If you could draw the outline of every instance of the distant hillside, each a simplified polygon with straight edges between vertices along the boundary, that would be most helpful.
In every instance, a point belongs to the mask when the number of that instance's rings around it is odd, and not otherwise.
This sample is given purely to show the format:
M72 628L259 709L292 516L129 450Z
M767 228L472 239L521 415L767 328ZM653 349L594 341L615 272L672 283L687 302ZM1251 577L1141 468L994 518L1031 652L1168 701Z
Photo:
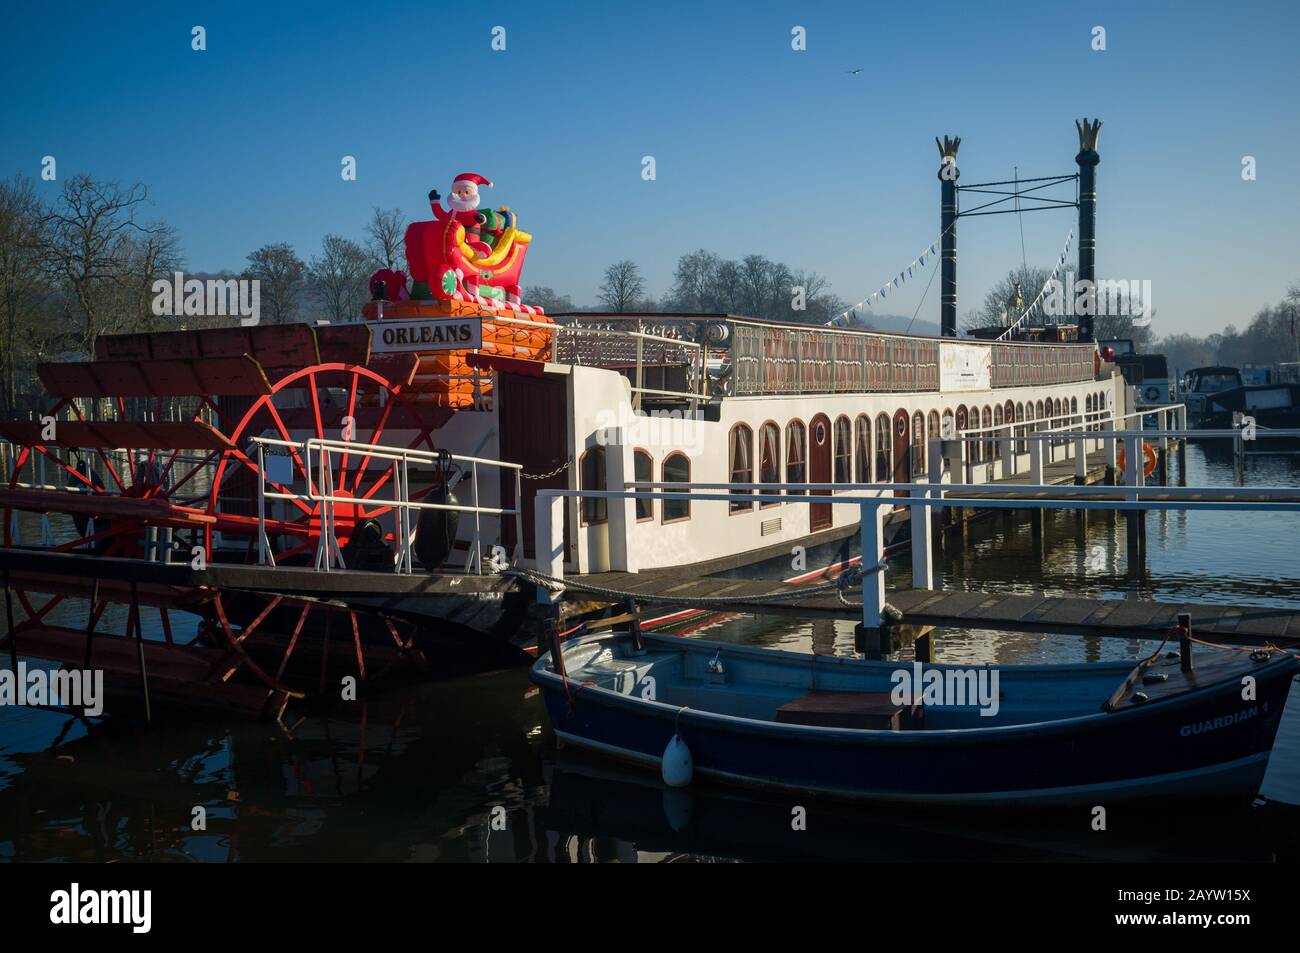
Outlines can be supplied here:
M912 320L909 316L877 313L868 311L864 316L860 311L858 319L873 329L883 331L902 332L926 336L940 336L940 326L936 323L920 319Z

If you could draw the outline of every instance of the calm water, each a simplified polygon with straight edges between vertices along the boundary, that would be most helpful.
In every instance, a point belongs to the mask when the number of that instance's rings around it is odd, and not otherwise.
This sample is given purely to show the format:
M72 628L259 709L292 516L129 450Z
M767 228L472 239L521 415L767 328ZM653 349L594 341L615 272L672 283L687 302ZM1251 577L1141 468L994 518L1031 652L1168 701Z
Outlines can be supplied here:
M229 719L167 720L150 728L122 719L81 720L22 708L0 708L0 858L28 860L417 860L566 862L826 858L831 859L1300 860L1300 690L1292 692L1260 801L1252 808L1140 819L1113 813L1109 832L1095 833L1080 817L1057 815L960 815L857 808L807 802L808 830L790 831L790 800L714 791L664 792L653 778L554 751L541 705L522 671L514 670L391 690L347 711L308 717L288 733L273 725ZM1179 598L1300 608L1300 515L1176 513L1149 515L1146 566L1125 565L1122 521L1094 516L1081 545L1073 513L1049 515L1040 552L1024 521L991 517L975 525L965 550L941 556L944 586ZM1149 642L951 629L938 633L942 661L1049 662L1138 657ZM852 653L852 624L716 616L683 624L678 631L697 637L829 654ZM1189 484L1228 484L1231 460L1207 458L1196 447L1188 450ZM1296 486L1300 473L1296 457L1254 460L1251 482ZM889 576L895 585L907 583L906 558ZM206 831L191 828L198 807L206 811ZM84 619L84 602L68 616Z

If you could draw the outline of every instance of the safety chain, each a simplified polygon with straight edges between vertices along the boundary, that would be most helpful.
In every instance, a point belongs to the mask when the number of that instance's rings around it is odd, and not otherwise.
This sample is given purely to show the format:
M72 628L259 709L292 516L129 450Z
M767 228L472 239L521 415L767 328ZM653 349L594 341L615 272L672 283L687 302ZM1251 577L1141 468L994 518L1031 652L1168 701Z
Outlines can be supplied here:
M539 481L551 478L558 475L569 467L572 461L571 457L563 462L560 466L546 473L538 474L532 474L520 471L520 476L524 479Z
M613 589L573 580L557 578L535 570L515 568L505 570L502 574L518 577L552 590L567 588L616 601L636 600L641 603L660 603L677 605L724 608L741 604L772 603L803 598L833 590L839 591L859 583L866 574L882 571L885 567L883 563L867 570L855 565L839 575L835 580L814 586L801 586L791 590L747 596L722 597L698 597L659 595Z

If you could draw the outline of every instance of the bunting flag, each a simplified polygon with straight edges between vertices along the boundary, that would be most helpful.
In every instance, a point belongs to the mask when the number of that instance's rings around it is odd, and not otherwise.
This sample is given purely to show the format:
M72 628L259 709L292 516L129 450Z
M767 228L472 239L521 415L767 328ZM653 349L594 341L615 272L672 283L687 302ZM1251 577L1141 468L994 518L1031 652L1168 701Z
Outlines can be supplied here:
M874 300L887 298L888 292L896 289L913 276L914 272L924 268L928 260L936 256L943 234L924 250L899 272L897 276L868 296L826 323L827 326L838 325L851 321L858 311L873 307Z

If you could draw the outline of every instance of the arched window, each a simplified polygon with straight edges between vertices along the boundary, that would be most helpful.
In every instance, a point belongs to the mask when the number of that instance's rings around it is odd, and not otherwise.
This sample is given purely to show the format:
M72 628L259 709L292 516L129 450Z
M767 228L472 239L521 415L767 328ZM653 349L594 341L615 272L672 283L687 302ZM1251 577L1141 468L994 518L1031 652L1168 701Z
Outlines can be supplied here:
M662 463L662 482L689 483L691 479L691 466L689 458L683 452L675 452L668 455ZM668 523L689 519L691 514L690 500L663 500L662 507L662 523Z
M1016 403L1014 410L1014 420L1016 424L1022 424L1026 418L1026 409L1024 403ZM1018 428L1020 434L1020 438L1018 442L1018 452L1023 453L1027 452L1027 441L1024 436L1025 428ZM1029 409L1030 416L1032 417L1032 405Z
M753 432L747 425L737 424L731 429L730 448L730 473L729 482L736 484L752 483L754 474L752 461L753 453ZM752 510L754 504L747 502L732 501L729 505L730 513ZM741 490L732 490L737 493L752 492Z
M781 479L780 432L778 425L773 422L766 422L759 431L759 483L779 485L763 491L765 495L775 495L780 493L779 486ZM761 504L763 506L780 505L774 502Z
M926 471L925 416L921 411L916 411L912 417L911 428L911 475L913 479L924 476Z
M992 411L990 407L986 405L983 409L982 416L983 421L982 426L985 431L983 460L987 461L992 459L994 447L994 435L991 429L994 424Z
M971 463L979 463L983 456L984 444L976 433L975 439L966 444L966 453ZM966 428L972 430L979 430L979 407L965 407L966 415Z
M940 416L938 411L932 410L928 416L928 428L927 439L932 440L939 439L941 435L940 422Z
M836 419L834 426L834 483L852 483L852 426L848 416L842 416Z
M654 478L653 456L647 451L637 448L634 452L634 482L652 482ZM637 499L635 503L637 521L653 520L654 516L654 501L649 499Z
M790 484L806 483L806 463L807 459L806 442L806 427L800 420L791 420L786 427L786 482ZM786 490L787 495L794 494L802 495L805 491L801 489Z
M993 423L995 427L1001 428L1004 422L1003 409L1001 405L994 406ZM1001 441L1003 434L1001 429L994 434L995 440L993 447L993 458L996 459L1000 458L1001 452Z
M602 491L606 489L605 474L605 448L600 446L594 446L585 451L580 460L580 474L581 482L580 489ZM603 497L583 497L580 505L581 521L583 525L595 525L607 522L608 500Z
M941 434L946 433L955 434L957 432L955 419L953 411L949 409L945 409L942 419L941 426Z
M863 413L857 417L855 425L856 434L855 475L855 483L871 483L871 426L869 417Z
M887 414L880 414L876 421L876 482L892 482L892 434L890 420Z

